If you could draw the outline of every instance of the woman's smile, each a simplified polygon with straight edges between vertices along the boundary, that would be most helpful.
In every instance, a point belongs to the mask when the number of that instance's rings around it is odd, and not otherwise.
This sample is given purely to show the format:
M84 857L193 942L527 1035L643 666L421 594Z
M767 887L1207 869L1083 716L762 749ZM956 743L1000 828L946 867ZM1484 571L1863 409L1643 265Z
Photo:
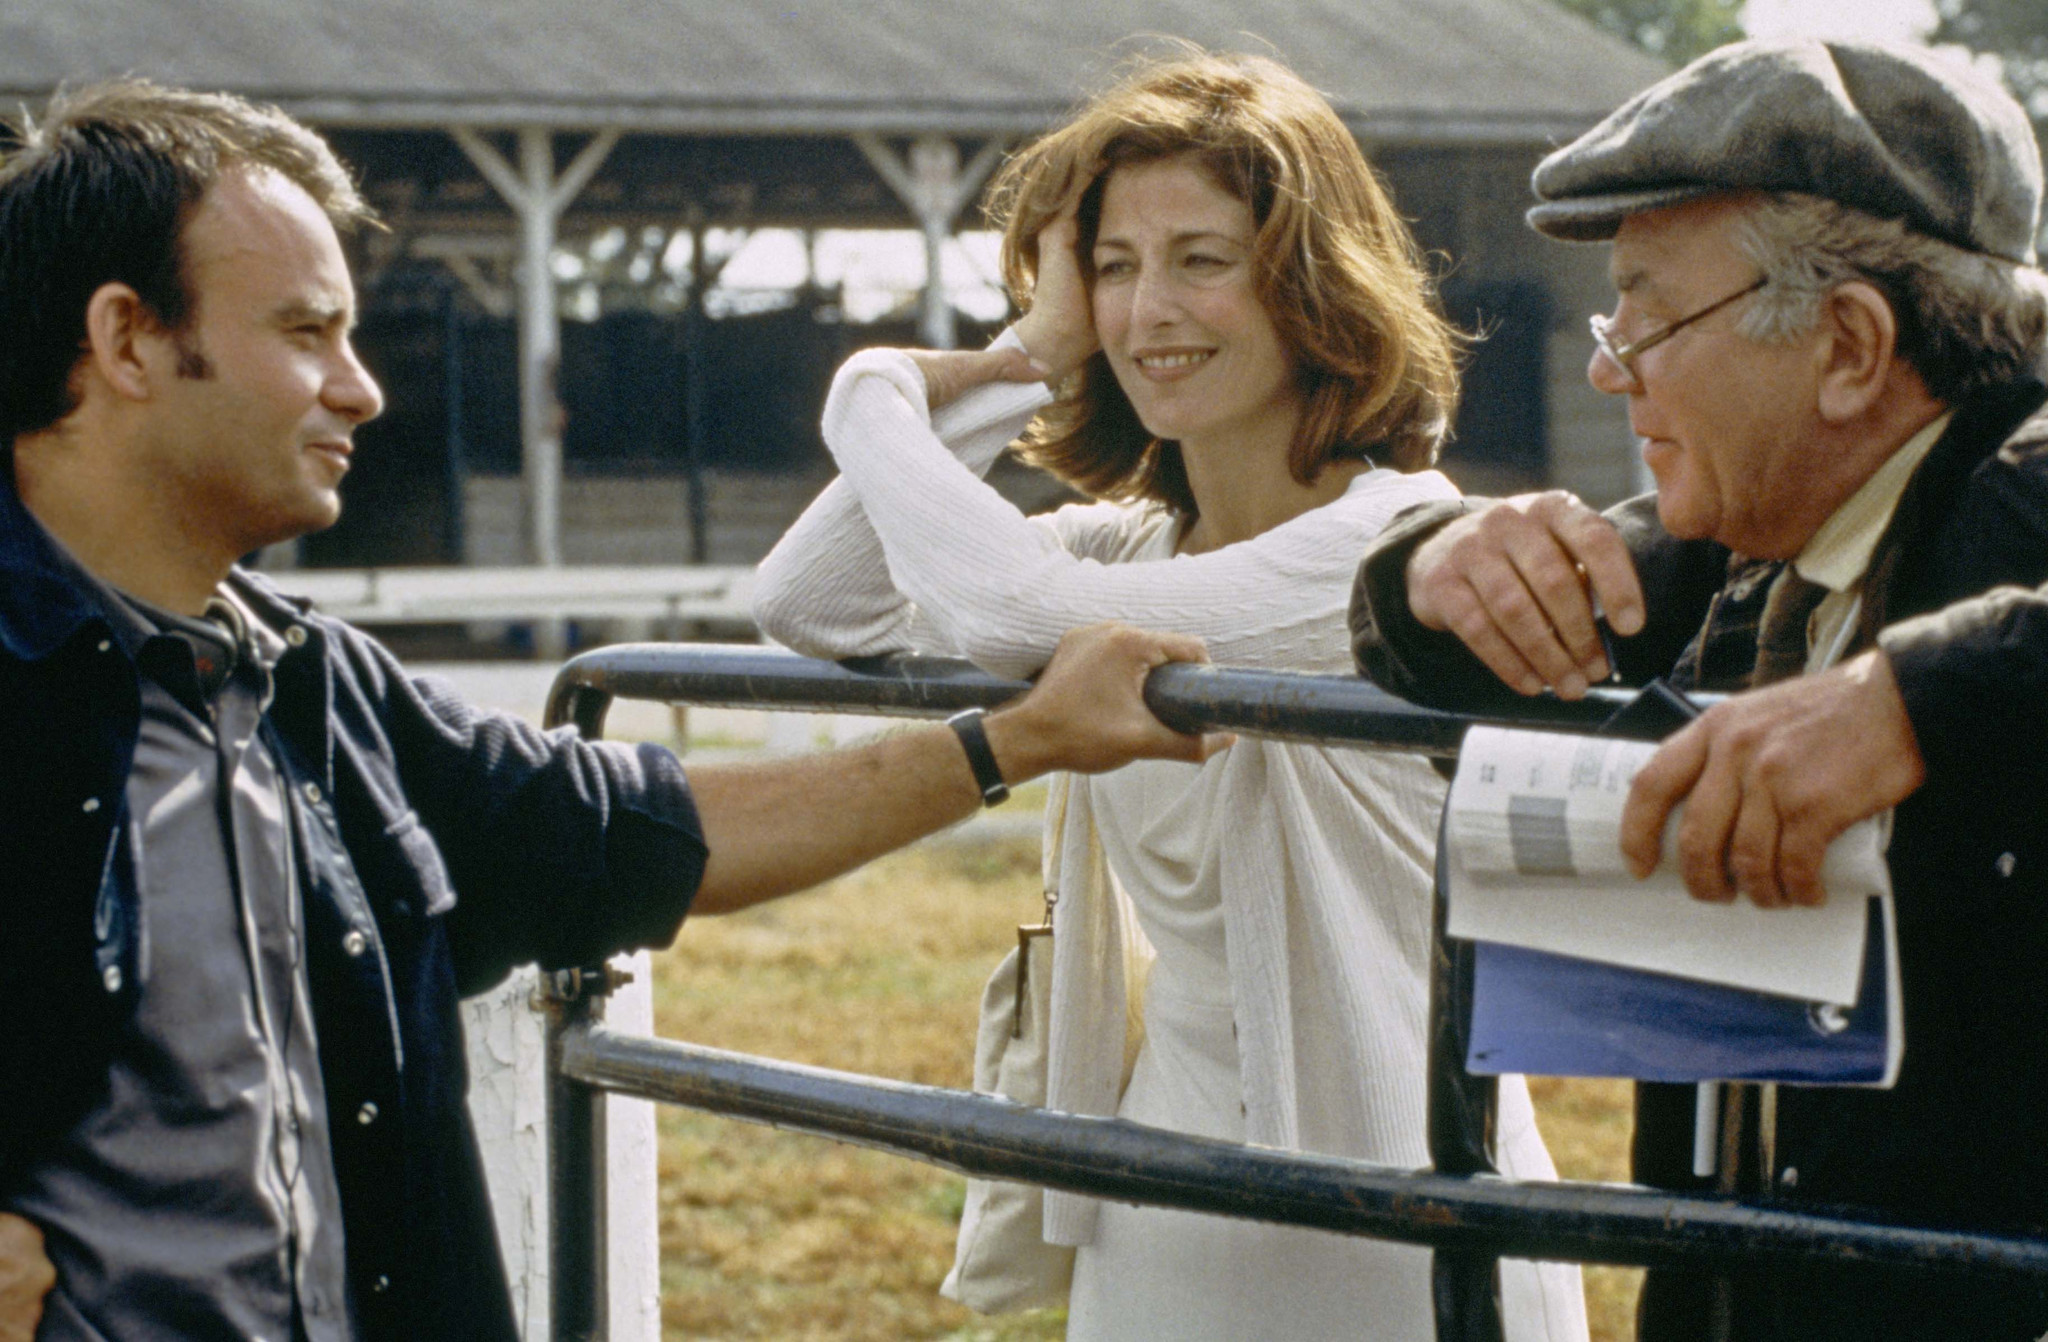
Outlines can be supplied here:
M1132 361L1152 381L1172 381L1186 376L1209 361L1216 352L1212 349L1164 352L1142 351L1132 355Z

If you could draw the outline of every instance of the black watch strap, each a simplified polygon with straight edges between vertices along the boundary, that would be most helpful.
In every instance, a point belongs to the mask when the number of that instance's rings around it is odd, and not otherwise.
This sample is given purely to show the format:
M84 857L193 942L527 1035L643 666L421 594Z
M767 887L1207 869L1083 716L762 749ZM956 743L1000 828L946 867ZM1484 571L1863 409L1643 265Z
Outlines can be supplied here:
M1003 778L987 736L984 724L986 710L979 708L970 708L947 719L946 723L959 738L985 806L997 806L1008 798L1009 790Z

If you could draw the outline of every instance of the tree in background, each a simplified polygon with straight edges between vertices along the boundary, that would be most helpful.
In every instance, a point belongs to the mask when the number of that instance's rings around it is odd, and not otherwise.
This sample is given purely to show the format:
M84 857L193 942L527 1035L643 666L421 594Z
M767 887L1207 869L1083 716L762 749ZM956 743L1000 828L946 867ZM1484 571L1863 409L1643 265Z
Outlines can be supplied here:
M2041 0L1934 0L1940 22L1928 40L1936 44L1953 43L2001 57L2006 83L2029 109L2039 135L2048 143L2048 4Z
M1556 0L1563 7L1678 67L1713 48L1745 36L1739 20L1743 0ZM2022 9L2043 4L2045 0L2004 0L2016 14Z

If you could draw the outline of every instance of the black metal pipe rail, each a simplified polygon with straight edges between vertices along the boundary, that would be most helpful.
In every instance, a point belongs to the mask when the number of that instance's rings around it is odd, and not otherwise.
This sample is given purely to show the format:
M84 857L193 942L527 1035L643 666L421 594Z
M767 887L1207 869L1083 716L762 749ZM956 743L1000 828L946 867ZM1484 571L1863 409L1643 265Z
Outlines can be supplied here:
M565 1076L611 1093L670 1103L891 1152L972 1175L1016 1180L1117 1199L1496 1255L1661 1266L1804 1262L1958 1272L1990 1279L2048 1275L2048 1242L1980 1233L1958 1233L1750 1203L1687 1198L1629 1185L1518 1182L1399 1170L1354 1160L1227 1143L1111 1119L1058 1114L997 1098L764 1059L680 1042L624 1035L586 1024L565 1034L559 1055Z
M582 1135L601 1131L603 1097L609 1092L692 1107L874 1147L957 1170L1133 1201L1433 1245L1482 1292L1500 1255L1658 1266L1772 1262L1837 1263L2007 1279L2048 1277L2048 1240L1869 1220L1856 1215L1749 1202L1684 1198L1630 1185L1508 1182L1439 1147L1436 1106L1462 1096L1461 1053L1432 1045L1432 1155L1444 1173L1399 1171L1348 1160L1215 1142L1114 1120L1052 1113L993 1098L811 1068L664 1040L620 1036L601 1028L602 970L567 984L558 973L550 1019L551 1119ZM947 658L889 657L835 664L751 645L621 645L578 656L560 671L548 700L548 726L569 722L596 738L614 698L925 717L1004 702L1030 687ZM1455 714L1417 706L1355 679L1172 664L1148 677L1145 699L1160 719L1183 731L1230 730L1283 739L1451 758L1475 722L1596 731L1634 698L1631 691L1595 688L1582 701L1522 700L1501 716ZM595 1153L552 1147L557 1208L552 1220L555 1337L580 1341L603 1336L603 1237L587 1224L601 1211L602 1190L585 1177ZM1439 1327L1457 1338L1498 1337L1497 1325L1480 1318L1448 1320L1439 1281Z
M992 707L1027 691L1030 683L987 673L962 660L897 655L833 663L756 645L625 644L582 654L564 666L549 694L547 724L574 723L588 738L600 735L610 703L618 697L683 704L741 704L766 709L851 712L910 717L943 716L972 706ZM1477 722L1592 730L1632 699L1633 691L1597 687L1576 703L1544 698L1517 702L1512 716L1460 715L1414 705L1356 677L1312 676L1174 663L1153 672L1146 683L1146 701L1161 720L1181 731L1237 731L1284 739L1454 758L1465 729Z

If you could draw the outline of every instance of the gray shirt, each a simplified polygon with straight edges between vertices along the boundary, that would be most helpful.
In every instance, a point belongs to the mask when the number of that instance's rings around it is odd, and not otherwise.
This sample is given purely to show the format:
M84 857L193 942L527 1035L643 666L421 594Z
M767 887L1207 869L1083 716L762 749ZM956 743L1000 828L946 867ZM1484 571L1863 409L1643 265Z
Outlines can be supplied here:
M106 1095L30 1177L11 1209L41 1225L57 1275L38 1342L85 1342L146 1337L331 1342L352 1339L341 1216L305 964L301 899L293 850L291 804L277 760L260 730L282 641L223 593L204 623L145 608L79 570L80 581L98 594L119 639L141 671L141 727L126 796L142 923L141 989L135 1015L118 1038Z

